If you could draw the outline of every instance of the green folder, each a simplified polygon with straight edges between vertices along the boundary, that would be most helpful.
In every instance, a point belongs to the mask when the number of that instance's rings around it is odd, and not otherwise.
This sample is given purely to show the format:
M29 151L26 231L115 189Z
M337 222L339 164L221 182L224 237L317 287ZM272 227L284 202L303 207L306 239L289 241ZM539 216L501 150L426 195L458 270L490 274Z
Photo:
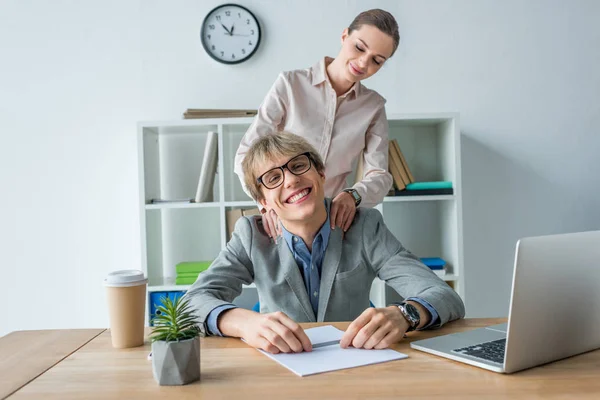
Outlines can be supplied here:
M176 274L176 278L190 278L197 279L197 278L199 274L198 272L191 272L189 273L178 273Z
M176 282L175 280L176 285L190 285L194 283L197 279L197 276L196 278L186 277L184 278L176 277Z
M452 181L432 181L430 182L415 182L407 184L406 187L407 190L411 190L432 189L452 189Z
M189 261L185 262L181 262L176 265L176 270L178 276L181 273L199 273L206 270L212 263L212 261Z

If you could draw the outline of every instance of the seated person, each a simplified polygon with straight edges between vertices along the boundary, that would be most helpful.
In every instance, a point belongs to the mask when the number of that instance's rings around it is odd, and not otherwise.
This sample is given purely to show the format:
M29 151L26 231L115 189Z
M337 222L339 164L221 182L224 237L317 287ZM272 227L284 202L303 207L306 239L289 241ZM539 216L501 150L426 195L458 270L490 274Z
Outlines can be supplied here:
M267 235L261 225L261 219L252 216L239 218L231 239L206 272L201 273L186 295L194 309L204 334L241 337L250 345L272 353L312 351L312 344L298 322L352 321L340 342L340 346L382 350L401 340L405 332L416 329L437 328L447 322L464 317L464 305L457 293L403 246L386 227L378 210L360 207L350 229L345 233L340 229L330 230L329 215L331 200L324 197L324 165L316 150L301 137L290 133L280 133L259 138L250 147L243 162L246 185L255 200L278 214L282 227L283 237L276 241ZM369 294L372 282L377 275L406 299L403 303L382 308L369 308ZM242 284L256 284L262 313L235 307L231 302L242 292Z

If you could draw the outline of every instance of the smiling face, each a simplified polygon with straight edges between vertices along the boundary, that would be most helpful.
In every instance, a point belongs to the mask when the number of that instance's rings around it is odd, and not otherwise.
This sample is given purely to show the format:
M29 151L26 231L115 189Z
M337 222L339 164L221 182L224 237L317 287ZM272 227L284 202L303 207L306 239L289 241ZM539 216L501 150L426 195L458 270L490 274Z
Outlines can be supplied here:
M295 175L286 168L284 168L284 179L283 184L273 189L268 189L262 185L261 190L263 198L259 200L262 206L268 209L273 209L286 227L290 225L295 225L302 223L310 224L314 218L320 218L324 210L324 190L325 174L317 171L312 160L310 170L300 175ZM278 156L262 164L259 168L257 175L260 176L271 169L279 167L287 163L297 155L290 157Z
M348 29L345 29L342 35L342 48L337 58L341 60L344 67L344 75L346 79L352 82L360 81L374 75L394 52L394 41L392 37L373 26L365 24L350 33Z

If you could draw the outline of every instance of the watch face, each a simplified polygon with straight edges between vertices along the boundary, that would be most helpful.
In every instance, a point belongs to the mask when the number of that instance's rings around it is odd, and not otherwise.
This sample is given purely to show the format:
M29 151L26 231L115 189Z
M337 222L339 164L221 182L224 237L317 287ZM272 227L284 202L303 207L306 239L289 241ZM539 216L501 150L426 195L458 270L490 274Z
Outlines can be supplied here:
M257 51L261 38L261 30L256 18L247 8L233 4L226 4L217 7L210 12L203 21L200 34L203 47L212 58L220 62L228 64L235 64L240 63L250 58Z
M405 309L409 315L414 321L418 321L420 320L420 316L418 311L416 307L411 304L407 303L404 304Z

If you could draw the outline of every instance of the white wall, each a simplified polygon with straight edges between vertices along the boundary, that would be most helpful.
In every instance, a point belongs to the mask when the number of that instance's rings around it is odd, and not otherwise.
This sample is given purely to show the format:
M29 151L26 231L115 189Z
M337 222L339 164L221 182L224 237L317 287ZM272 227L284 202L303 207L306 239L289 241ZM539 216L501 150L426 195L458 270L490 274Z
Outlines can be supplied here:
M139 245L135 127L137 120L178 119L185 108L256 108L280 70L308 67L324 55L337 55L341 31L366 4L358 1L239 1L258 15L265 35L259 51L249 62L234 66L219 65L205 54L198 39L199 27L207 12L222 1L202 1L68 2L26 2L14 0L5 4L0 15L0 115L2 142L0 149L0 179L5 189L0 199L1 277L5 300L20 306L4 309L0 335L14 329L107 326L101 278L107 271L124 267L139 267ZM600 229L600 185L597 156L600 142L600 24L600 2L594 1L369 1L368 7L383 7L398 18L402 37L400 49L382 71L364 83L386 97L388 113L440 111L461 112L463 169L466 290L468 316L506 316L515 243L520 236L595 229Z

